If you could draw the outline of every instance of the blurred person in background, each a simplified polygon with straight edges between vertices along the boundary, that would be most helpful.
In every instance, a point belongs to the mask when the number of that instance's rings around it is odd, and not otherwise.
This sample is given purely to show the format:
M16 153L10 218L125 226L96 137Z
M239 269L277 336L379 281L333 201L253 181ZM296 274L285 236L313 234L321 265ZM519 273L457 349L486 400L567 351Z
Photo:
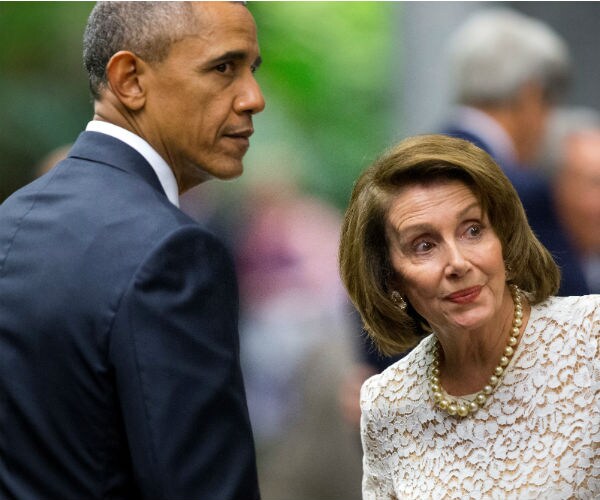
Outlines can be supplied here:
M276 180L272 178L249 187L242 203L239 239L234 246L240 282L242 366L245 378L251 419L256 438L259 479L264 500L299 500L360 499L361 455L357 430L343 421L337 399L340 386L353 360L352 335L356 330L350 314L350 305L338 275L337 260L341 214L326 202L305 194L289 178Z
M552 113L539 161L540 167L546 172L551 182L556 210L559 218L566 229L567 234L581 265L587 285L592 293L600 293L600 112L589 108L562 108Z
M54 166L67 157L70 150L71 150L73 143L63 145L59 146L53 149L46 154L38 161L34 171L35 178L42 176L51 170Z
M254 117L266 105L254 74L261 60L253 17L242 3L99 2L92 10L84 33L84 61L94 102L94 117L62 161L0 205L0 497L23 499L259 499L255 453L239 359L237 283L232 259L221 242L179 209L179 195L210 178L229 179L241 175Z
M592 499L600 496L600 352L600 295L555 297L561 275L551 255L533 234L518 195L507 177L489 155L468 141L437 134L407 138L383 154L358 178L346 213L340 243L340 273L369 334L382 352L393 355L414 347L405 357L366 381L361 391L363 459L363 499L496 498Z
M589 292L579 264L566 235L566 230L554 210L549 182L535 170L534 161L538 153L550 113L565 90L569 75L570 56L563 40L548 26L538 20L508 9L487 9L473 15L463 23L450 38L448 46L448 64L451 83L457 105L442 128L441 132L471 141L492 155L515 186L524 205L530 223L537 236L551 252L562 271L559 295L581 295Z

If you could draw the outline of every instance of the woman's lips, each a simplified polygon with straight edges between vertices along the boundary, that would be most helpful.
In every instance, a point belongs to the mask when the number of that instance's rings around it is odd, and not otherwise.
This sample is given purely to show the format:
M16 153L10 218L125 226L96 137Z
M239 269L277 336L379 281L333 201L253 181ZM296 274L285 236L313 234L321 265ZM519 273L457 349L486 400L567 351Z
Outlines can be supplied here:
M463 304L472 302L477 299L481 291L482 287L480 286L476 286L457 291L447 296L446 295L446 299L451 301L455 303Z

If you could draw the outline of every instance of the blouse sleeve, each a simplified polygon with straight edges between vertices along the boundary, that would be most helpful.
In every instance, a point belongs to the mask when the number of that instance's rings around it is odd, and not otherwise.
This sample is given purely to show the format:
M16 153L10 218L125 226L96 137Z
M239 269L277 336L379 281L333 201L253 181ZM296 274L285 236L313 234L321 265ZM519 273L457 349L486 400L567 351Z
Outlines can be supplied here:
M372 390L368 380L363 386L361 392L361 438L363 450L363 469L362 488L363 500L396 500L391 473L388 466L388 461L382 446L382 436L380 428L373 411Z
M592 374L592 378L596 395L600 393L600 295L593 295L592 298L591 327L591 332L589 332L589 343L594 350L592 358L593 359ZM600 401L596 398L596 405L600 406Z

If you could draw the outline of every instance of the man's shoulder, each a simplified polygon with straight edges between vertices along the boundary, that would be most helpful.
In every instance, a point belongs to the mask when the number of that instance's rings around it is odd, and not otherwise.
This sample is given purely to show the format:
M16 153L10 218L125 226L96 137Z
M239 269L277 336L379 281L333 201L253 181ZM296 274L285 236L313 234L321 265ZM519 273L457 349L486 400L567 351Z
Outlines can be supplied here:
M69 157L58 164L47 174L21 189L6 200L0 210L0 216L7 231L25 241L42 245L46 242L61 242L60 246L45 247L46 257L50 260L55 253L59 259L62 255L69 254L75 259L85 259L93 261L99 266L123 269L135 265L163 241L182 230L192 238L206 240L211 246L216 239L193 219L170 202L164 193L146 182L134 173L84 159Z
M446 135L471 142L488 153L490 150L490 146L485 142L483 138L468 130L462 127L456 123L448 123L444 126L443 126L440 132L441 134Z

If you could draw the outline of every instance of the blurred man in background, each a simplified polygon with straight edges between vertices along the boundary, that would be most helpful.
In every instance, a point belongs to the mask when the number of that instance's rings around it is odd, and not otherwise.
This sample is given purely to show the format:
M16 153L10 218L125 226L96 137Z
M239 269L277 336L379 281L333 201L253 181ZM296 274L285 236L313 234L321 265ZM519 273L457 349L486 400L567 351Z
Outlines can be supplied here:
M557 214L566 231L583 271L586 283L592 293L600 293L600 113L594 109L584 108L563 108L555 112L551 117L540 159L540 165L548 175L552 186Z

